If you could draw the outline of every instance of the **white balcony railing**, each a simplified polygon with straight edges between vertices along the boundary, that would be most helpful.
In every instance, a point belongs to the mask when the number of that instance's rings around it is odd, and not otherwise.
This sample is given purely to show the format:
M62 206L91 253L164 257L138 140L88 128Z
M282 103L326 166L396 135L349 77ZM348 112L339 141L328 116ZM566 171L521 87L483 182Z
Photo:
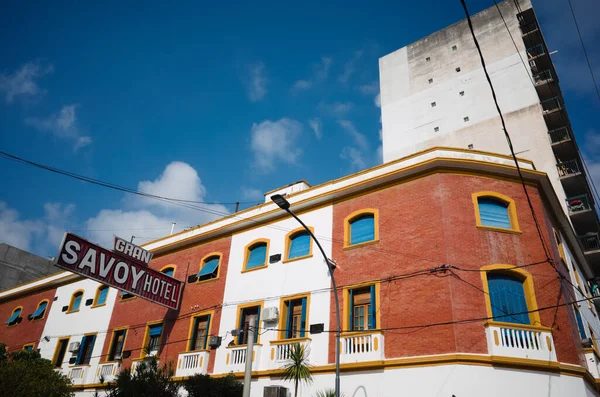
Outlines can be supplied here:
M195 374L206 374L208 365L209 355L210 353L207 351L199 351L195 352L183 353L179 354L176 372L176 376L180 377L183 376L191 376Z
M113 362L111 363L100 364L97 373L97 382L100 383L101 378L105 382L113 382L120 371L120 362Z
M227 371L238 372L244 372L247 355L247 346L243 345L242 346L228 347L228 350L226 358ZM252 356L253 364L254 368L259 368L258 364L256 361L257 357L260 357L260 351L261 345L254 345L253 350Z
M79 385L84 383L86 368L89 368L87 367L72 367L69 373L69 377L71 381L74 385Z
M378 332L374 333L361 333L363 332L346 336L342 334L341 338L340 363L347 363L360 362L367 361L380 360L384 359L384 339L383 334Z
M136 373L137 369L137 367L145 360L141 359L137 359L137 360L132 362L131 371L132 373ZM160 368L160 361L157 360L157 363ZM148 362L146 362L146 365L148 365Z
M556 354L551 331L549 328L497 322L490 322L485 324L488 346L489 355L521 358L534 359L548 361L557 361Z
M270 361L269 366L272 370L273 369L281 368L288 360L293 347L298 342L305 350L310 356L310 339L301 338L303 339L293 339L273 341L271 343Z

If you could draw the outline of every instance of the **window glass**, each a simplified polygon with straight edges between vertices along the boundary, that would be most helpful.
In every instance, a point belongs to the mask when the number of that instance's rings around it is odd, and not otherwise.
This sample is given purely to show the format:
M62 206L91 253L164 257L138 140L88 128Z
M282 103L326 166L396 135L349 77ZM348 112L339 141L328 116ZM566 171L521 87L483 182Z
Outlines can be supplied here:
M289 250L288 255L288 259L291 259L295 258L309 255L310 251L310 246L311 242L310 235L306 232L301 232L292 236L290 240Z
M301 298L299 299L285 301L286 317L285 339L293 338L300 338L305 337L306 331L306 312L307 298Z
M479 211L481 224L484 226L496 227L510 229L511 225L508 209L508 204L504 202L490 198L480 197L478 200Z
M153 354L157 352L159 348L162 331L162 324L158 324L149 326L149 337L147 346L147 350L149 354Z
M78 365L89 364L91 359L93 348L95 343L96 335L88 335L83 337L80 346L75 364Z
M108 360L110 361L117 360L121 358L125 340L126 334L126 330L118 330L113 333L113 338L111 346L111 350L109 354Z
M107 286L104 286L100 287L97 294L97 298L95 304L97 305L101 305L106 303L106 301L108 293L108 288Z
M375 239L375 235L374 214L365 214L353 219L350 223L350 243L351 245L374 240Z
M250 250L247 261L246 265L246 269L250 269L264 265L266 263L267 247L266 243L258 243L250 248Z
M65 339L61 339L59 340L56 348L54 366L58 367L62 366L66 352L68 347L69 339L67 338Z
M82 292L78 292L74 294L71 301L71 306L69 310L71 311L75 311L79 310L83 294Z
M198 274L199 281L215 278L217 277L220 260L220 256L215 256L209 258L205 260Z
M241 309L240 322L239 327L241 331L238 337L238 344L247 344L248 340L248 333L250 318L255 317L254 340L255 344L258 340L258 332L256 332L259 326L260 316L260 306L253 307L249 307Z
M376 328L376 318L375 320L376 309L375 286L373 285L368 287L351 290L349 291L350 305L349 321L351 330L356 331L367 330Z
M163 270L162 273L167 275L171 277L173 277L175 269L172 267L170 267Z
M210 325L210 315L206 315L193 318L193 326L192 337L190 345L190 350L202 350L206 349L208 336L208 332Z
M489 296L493 317L495 321L508 322L522 324L530 324L530 320L528 312L528 308L522 281L515 277L501 273L488 273L487 277L489 290Z

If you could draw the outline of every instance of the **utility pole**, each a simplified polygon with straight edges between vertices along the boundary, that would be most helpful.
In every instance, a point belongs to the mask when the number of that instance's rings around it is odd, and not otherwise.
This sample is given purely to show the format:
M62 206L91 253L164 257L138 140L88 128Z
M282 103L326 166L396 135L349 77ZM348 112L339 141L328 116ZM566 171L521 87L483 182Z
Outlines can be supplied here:
M256 316L250 316L249 321L247 333L247 345L245 367L245 371L243 389L243 393L242 397L249 397L250 395L251 379L253 351L256 320Z

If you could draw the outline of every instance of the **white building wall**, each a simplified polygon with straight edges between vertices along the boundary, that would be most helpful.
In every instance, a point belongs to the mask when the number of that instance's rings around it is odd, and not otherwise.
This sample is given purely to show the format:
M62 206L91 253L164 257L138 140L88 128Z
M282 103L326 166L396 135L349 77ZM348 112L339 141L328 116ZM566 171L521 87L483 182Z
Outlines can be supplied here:
M271 239L267 255L281 254L284 259L285 236L288 232L301 226L293 219L289 218L284 220L236 234L232 238L219 334L224 335L238 326L236 322L238 305L258 301L264 301L264 307L275 307L279 309L282 297L320 290L310 294L307 324L324 323L325 330L330 329L329 313L330 309L330 280L327 267L315 243L313 242L312 257L287 263L280 261L263 269L242 273L245 247L254 240L261 238ZM331 206L318 209L298 215L308 226L314 228L314 232L329 258L331 254L331 247L333 210ZM270 341L277 340L278 331L266 331L264 327L278 329L278 323L266 323L260 320L261 334L259 341L261 345L259 357L255 358L253 370L263 370L272 368ZM311 338L310 360L313 365L322 365L327 363L328 344L328 333L309 335L307 330L306 336ZM231 367L226 364L226 356L229 351L226 347L233 337L229 334L223 341L223 347L217 350L214 374L231 372Z
M86 306L86 300L93 299L100 284L92 280L86 279L58 287L55 295L56 300L51 306L43 332L43 336L39 346L41 357L52 360L59 338L70 336L69 343L80 342L85 334L97 333L89 368L86 367L83 379L77 379L76 384L94 383L98 366L106 338L111 334L107 332L118 291L110 287L105 305L97 307ZM84 290L79 312L67 313L62 311L63 306L69 306L72 294L78 290ZM68 375L72 367L69 363L69 359L73 354L66 352L62 368L63 374ZM50 337L50 342L45 342L44 336Z
M431 35L380 59L380 80L383 133L383 161L387 162L435 146L447 146L467 149L472 144L474 149L506 154L510 153L480 60L467 24L463 21ZM515 47L497 10L493 7L473 16L474 26L498 100L517 155L533 161L537 168L547 173L559 198L566 210L565 197L556 167L556 160L552 150L539 99L531 80L531 74L514 7L511 3L501 2L501 9L519 51Z

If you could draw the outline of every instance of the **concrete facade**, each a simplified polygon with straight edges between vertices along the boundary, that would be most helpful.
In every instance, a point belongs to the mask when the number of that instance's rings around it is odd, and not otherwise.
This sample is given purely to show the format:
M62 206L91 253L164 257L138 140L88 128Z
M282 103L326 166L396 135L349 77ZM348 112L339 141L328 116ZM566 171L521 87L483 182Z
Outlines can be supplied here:
M57 273L61 270L54 266L51 260L35 255L4 243L0 243L0 291L4 290L53 274Z

